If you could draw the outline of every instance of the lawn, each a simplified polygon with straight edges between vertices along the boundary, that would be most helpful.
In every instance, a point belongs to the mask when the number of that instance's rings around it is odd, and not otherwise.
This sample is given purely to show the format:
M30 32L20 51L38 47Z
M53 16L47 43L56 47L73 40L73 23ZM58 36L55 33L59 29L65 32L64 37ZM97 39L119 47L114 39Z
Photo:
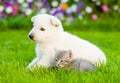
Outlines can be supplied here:
M120 32L111 31L109 32L91 31L69 31L69 32L78 36L84 39L88 40L93 43L100 47L105 53L107 58L107 63L105 67L101 67L96 70L97 71L92 72L88 72L86 73L78 71L75 73L71 73L71 70L59 70L56 68L52 68L48 69L44 68L41 68L32 72L25 69L26 67L31 61L35 56L35 50L34 52L35 43L28 38L28 30L7 30L5 31L0 31L0 83L43 83L119 83L120 81L120 38L119 39Z

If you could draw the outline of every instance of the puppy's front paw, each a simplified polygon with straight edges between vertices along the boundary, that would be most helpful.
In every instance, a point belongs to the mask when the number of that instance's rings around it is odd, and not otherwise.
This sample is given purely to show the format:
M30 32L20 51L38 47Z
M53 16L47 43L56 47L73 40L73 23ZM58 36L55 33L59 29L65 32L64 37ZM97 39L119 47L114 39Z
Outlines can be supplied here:
M38 68L37 64L33 64L35 65L29 65L25 68L32 71L37 68Z

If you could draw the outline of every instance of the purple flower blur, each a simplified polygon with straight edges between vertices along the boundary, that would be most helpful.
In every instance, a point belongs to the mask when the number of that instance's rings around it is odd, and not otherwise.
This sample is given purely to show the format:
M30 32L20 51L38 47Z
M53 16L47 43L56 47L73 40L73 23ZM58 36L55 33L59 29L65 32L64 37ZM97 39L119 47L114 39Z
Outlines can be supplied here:
M11 6L12 8L13 4L14 3L9 2L5 2L5 5L6 7Z
M34 1L28 3L30 9L31 7L32 9L34 2Z
M48 1L46 0L43 1L43 6L48 6Z
M55 15L59 13L64 13L64 10L60 9L61 10L57 10L51 15Z
M77 13L80 13L80 9L83 8L84 8L84 3L82 2L80 2L77 7Z

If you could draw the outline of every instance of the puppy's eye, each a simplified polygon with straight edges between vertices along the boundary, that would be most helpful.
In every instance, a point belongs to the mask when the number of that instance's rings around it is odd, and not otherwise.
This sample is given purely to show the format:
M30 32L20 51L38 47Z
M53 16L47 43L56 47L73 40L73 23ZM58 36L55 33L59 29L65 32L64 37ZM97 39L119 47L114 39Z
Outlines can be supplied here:
M40 29L41 31L45 31L45 29L41 27Z
M60 26L56 24L55 27L56 27Z

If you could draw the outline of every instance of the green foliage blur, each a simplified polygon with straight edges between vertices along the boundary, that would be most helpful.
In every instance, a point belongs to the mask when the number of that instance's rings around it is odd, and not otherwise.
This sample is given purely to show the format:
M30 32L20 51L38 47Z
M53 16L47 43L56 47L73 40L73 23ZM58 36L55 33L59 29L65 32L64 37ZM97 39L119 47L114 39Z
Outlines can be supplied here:
M119 16L113 17L113 18L109 16L106 16L106 18L102 18L102 15L98 20L94 20L90 19L87 15L83 20L76 19L75 21L69 23L62 21L63 26L65 30L79 30L84 31L91 30L110 31L120 31L120 21ZM14 17L14 20L11 16L11 18L6 18L2 20L0 20L0 30L16 29L20 30L21 29L30 30L33 26L31 20L32 15L30 16L24 17L18 16Z
M82 0L83 3L84 1L85 6L82 10L83 15L85 13L85 14L82 19L78 19L80 18L77 16L76 16L74 21L67 22L66 20L61 20L65 30L79 30L83 31L92 30L109 31L120 31L120 18L119 20L120 14L120 0L92 0L86 1ZM0 19L0 30L16 29L19 30L21 29L30 30L32 27L31 17L37 14L35 12L29 15L23 16L21 14L13 15L13 17L10 13L8 16L1 18ZM104 4L108 6L109 7L109 11L105 12L101 9L101 6L102 5L104 5ZM85 8L88 7L88 6L92 8L92 13L86 13ZM97 16L98 14L98 18L94 20L94 19L91 18L91 15L95 13ZM69 0L69 4L74 5L75 0L71 0L70 2ZM119 7L117 8L119 9L115 10L113 8L115 5ZM52 1L48 2L51 6ZM100 5L96 5L97 3L102 4ZM1 5L1 3L3 2L0 2L0 7ZM57 1L60 3L60 0ZM13 1L15 0L11 0L9 1ZM3 1L4 0L0 0L2 1ZM26 1L28 0L24 0ZM69 17L68 15L67 17Z

